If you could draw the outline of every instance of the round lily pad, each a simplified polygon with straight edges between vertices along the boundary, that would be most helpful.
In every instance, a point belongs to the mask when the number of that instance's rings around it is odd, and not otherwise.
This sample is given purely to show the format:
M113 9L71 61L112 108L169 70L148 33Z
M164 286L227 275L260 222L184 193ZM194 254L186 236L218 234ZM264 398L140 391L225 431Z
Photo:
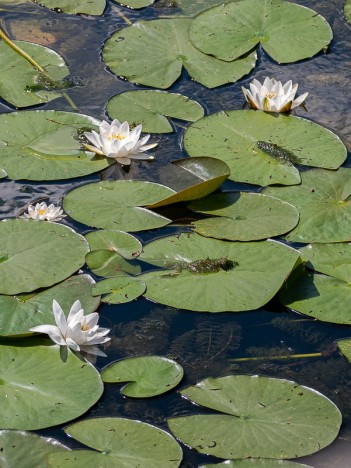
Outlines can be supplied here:
M40 0L40 5L45 6L51 9L57 9L65 13L72 14L76 14L81 13L91 15L101 15L106 7L106 0L75 0L73 3L72 0Z
M161 19L145 21L139 21L128 27L116 32L107 41L103 50L103 59L115 75L124 77L132 82L163 89L170 87L180 76L183 66L194 80L209 88L215 87L231 82L236 81L249 72L255 66L256 54L252 53L232 63L228 63L202 53L192 45L188 37L188 30L192 20L187 18L177 18L175 19Z
M255 193L236 192L234 193L228 193L214 194L200 200L192 202L188 207L195 211L216 216L215 217L197 221L192 223L196 232L204 236L222 239L244 241L258 240L276 236L286 233L297 225L299 218L299 214L296 208L290 204L282 202L278 199Z
M201 465L199 468L221 467L226 468L254 468L258 467L267 468L311 468L310 466L285 460L266 459L258 458L251 458L244 460L228 460L222 463Z
M195 311L214 312L230 311L235 312L256 309L267 303L276 293L294 266L298 258L298 252L291 248L277 242L271 241L244 243L238 242L229 242L207 238L194 234L182 234L159 239L146 245L140 259L155 265L165 267L169 270L155 271L138 276L147 286L145 296L151 300L177 308Z
M349 226L351 219L351 171L347 168L341 168L336 171L317 170L317 169L306 171L301 174L302 181L301 185L292 187L270 187L264 190L265 194L279 198L293 205L299 210L300 216L299 224L286 237L289 241L307 243L315 243L346 242L351 240L351 233Z
M107 250L118 254L126 259L132 259L137 257L142 252L142 244L137 238L125 232L116 230L100 230L88 233L85 237L88 242L91 251L98 250Z
M80 222L94 227L106 229L117 229L130 232L151 229L164 226L172 222L169 219L145 208L145 207L165 198L175 193L175 191L165 186L151 182L130 180L120 180L118 181L105 181L98 183L93 183L85 185L73 190L66 195L64 199L64 209L72 218Z
M106 168L109 164L106 159L85 151L78 138L81 131L96 128L99 122L94 118L81 114L58 111L23 111L19 113L5 113L0 115L0 167L7 172L9 178L14 179L43 180L50 180L65 179L83 176Z
M165 468L175 468L179 466L182 459L182 451L180 447L170 434L154 426L135 420L119 418L95 418L81 421L65 428L66 433L80 442L98 451L86 450L75 450L71 452L50 454L48 458L50 466L61 468L67 467L74 468L102 466L112 468L129 468L133 467L152 468L159 466Z
M102 249L89 252L86 256L86 262L88 266L94 274L100 276L109 278L110 277L118 276L124 273L137 275L141 272L141 266L133 264L118 254L109 250Z
M320 393L291 381L258 376L235 375L215 379L208 378L191 387L186 388L179 393L195 403L219 412L219 414L196 415L168 419L168 425L175 436L199 452L230 459L255 457L268 458L290 458L301 457L318 451L330 444L337 436L341 423L341 413L332 402Z
M113 119L141 124L144 132L153 133L168 133L173 131L173 129L167 118L168 117L193 122L204 116L204 110L200 104L193 100L183 95L156 90L137 90L135 91L128 91L112 97L107 105L107 109L109 116Z
M190 27L189 34L192 43L205 54L209 54L226 61L232 61L246 53L258 44L278 63L290 63L312 57L328 45L333 37L332 31L327 21L313 10L291 3L279 0L242 0L238 2L232 2L209 9L197 16Z
M184 144L186 150L190 156L211 156L225 161L231 169L231 179L241 182L246 182L264 186L273 184L292 185L300 183L300 174L294 164L321 167L329 169L337 169L344 161L347 155L346 147L337 136L328 130L310 121L294 116L280 115L250 110L220 112L203 118L188 127L185 133Z
M27 339L14 345L6 343L0 343L1 360L2 358L0 397L4 403L0 416L0 426L4 428L26 430L36 430L64 423L76 418L86 412L100 397L103 391L103 385L99 373L90 363L84 362L69 351L65 361L61 358L59 345L47 345L48 340Z
M86 315L96 310L100 302L100 296L93 297L91 293L95 282L90 275L76 275L55 286L45 290L34 291L33 293L13 296L0 295L0 335L5 336L31 335L30 328L44 324L50 324L55 325L52 304L54 299L59 303L64 311L68 314L70 308L75 301L79 298Z
M121 276L123 277L110 278L106 280L100 281L94 286L92 293L98 295L104 295L101 302L105 302L111 304L127 303L139 297L144 293L146 288L146 284L142 281L137 278L129 277L125 277Z
M36 289L53 285L65 279L78 270L84 263L85 256L88 251L88 245L85 239L70 228L60 224L44 221L17 219L8 219L0 223L0 293L9 295L32 291Z
M336 340L336 342L342 354L346 357L349 362L351 362L351 339L339 339L341 340Z
M174 361L160 356L139 356L121 360L106 366L102 371L101 375L104 382L117 383L130 382L121 389L121 393L127 396L137 398L143 398L152 397L166 392L177 386L183 377L183 370L181 366Z

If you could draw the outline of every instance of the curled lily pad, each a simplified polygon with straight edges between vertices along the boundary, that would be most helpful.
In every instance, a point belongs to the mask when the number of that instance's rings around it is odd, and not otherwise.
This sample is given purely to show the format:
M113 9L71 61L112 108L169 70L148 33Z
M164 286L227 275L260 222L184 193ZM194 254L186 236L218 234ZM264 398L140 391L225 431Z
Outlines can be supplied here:
M346 148L339 138L328 130L310 121L294 116L279 115L267 113L261 111L242 110L238 111L226 111L204 117L187 128L184 139L184 146L190 156L211 156L225 161L231 169L231 179L264 186L273 184L292 185L300 183L300 174L294 164L320 167L331 169L337 169L345 160L347 153Z
M144 293L146 288L146 284L142 281L137 278L119 276L121 277L111 278L104 280L98 282L93 289L93 295L104 295L101 302L105 302L111 304L127 303L139 297Z
M95 275L106 277L111 277L118 276L124 273L133 274L139 274L141 270L140 265L135 265L130 262L118 254L110 250L100 249L88 253L86 257L86 262L88 266L92 271Z
M50 454L48 458L50 466L61 468L69 466L73 468L105 466L112 468L128 468L134 467L153 468L158 465L167 468L175 468L179 466L182 459L182 451L180 447L170 434L154 426L135 420L119 418L94 418L81 421L64 428L66 433L80 442L96 450L75 450L71 452Z
M117 383L130 382L121 389L121 393L129 397L142 398L152 397L167 392L176 386L181 380L183 376L183 370L181 366L174 361L160 356L139 356L121 360L106 366L103 370L101 375L104 382Z
M209 88L236 81L249 72L255 64L256 54L252 53L232 63L228 63L202 53L192 45L188 37L188 30L192 19L182 18L175 19L160 19L148 21L139 21L128 27L116 32L107 41L103 50L103 59L109 67L116 75L124 77L132 82L163 89L170 87L179 77L184 66L192 78Z
M142 125L144 132L153 133L168 133L174 130L166 117L194 122L204 116L204 110L200 104L193 100L183 95L156 90L137 90L135 91L128 91L112 97L107 106L107 110L111 118L131 122Z
M73 3L72 0L40 0L40 4L49 8L58 10L65 13L72 14L76 14L81 13L91 15L101 15L106 7L106 0L93 0L95 1L87 0L75 0Z
M7 173L2 169L0 169L0 179L7 177Z
M94 231L89 233L85 236L89 244L90 250L92 251L104 249L118 254L126 259L132 259L137 257L142 252L142 244L137 238L125 232L116 230L100 230L98 231Z
M41 290L28 294L21 294L13 296L0 295L0 306L1 310L0 321L0 335L4 336L23 335L30 335L29 329L35 326L46 324L50 324L55 325L54 317L52 309L52 304L54 299L59 302L64 311L69 311L74 302L79 298L86 315L96 310L100 302L100 296L93 297L91 293L95 282L90 275L78 275L72 277L57 285L45 290Z
M327 21L323 17L312 10L302 6L279 0L242 0L238 2L232 2L209 9L197 16L190 27L189 36L194 45L204 53L209 54L226 61L232 61L246 53L258 44L275 60L279 63L290 63L312 57L328 45L332 39L332 31Z
M99 122L94 118L81 114L58 111L23 111L19 113L7 113L0 115L0 168L7 172L9 179L50 180L65 179L82 176L105 169L109 164L106 158L97 157L85 151L79 140L79 136L82 131L96 127Z
M204 236L230 240L248 241L268 238L283 234L295 227L299 219L299 213L295 207L287 203L281 204L279 199L255 193L236 192L234 193L228 193L214 194L203 199L192 202L188 207L195 211L216 216L215 217L197 221L192 223L196 232Z
M168 419L168 425L175 436L201 453L229 459L258 457L267 458L292 458L304 456L318 451L330 444L337 436L341 423L341 414L337 407L326 397L312 389L299 385L291 381L258 376L235 375L215 379L208 378L191 387L186 388L179 393L195 403L219 412L219 414L196 415Z

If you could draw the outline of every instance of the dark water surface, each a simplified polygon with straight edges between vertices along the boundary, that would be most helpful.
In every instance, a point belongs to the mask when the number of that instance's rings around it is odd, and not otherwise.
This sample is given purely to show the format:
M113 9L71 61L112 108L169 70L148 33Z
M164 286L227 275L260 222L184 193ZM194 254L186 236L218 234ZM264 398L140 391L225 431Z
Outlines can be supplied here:
M338 440L329 447L318 453L300 460L314 467L346 468L351 466L351 365L337 353L333 343L335 339L351 336L349 327L321 323L290 312L274 300L262 310L246 313L203 314L173 309L152 303L143 298L126 305L100 305L101 325L111 328L112 341L104 348L108 358L99 358L96 365L100 368L115 360L128 356L154 354L168 356L176 360L184 367L185 376L180 388L207 377L217 377L235 373L255 373L293 380L322 392L338 405L344 416L344 424ZM135 12L110 1L103 17L75 16L56 13L31 3L16 6L0 0L0 16L2 25L13 39L32 41L52 48L64 57L71 71L71 79L78 85L67 91L79 111L106 120L105 105L111 96L132 89L144 89L120 79L110 73L101 59L101 49L106 39L116 30L128 26L123 16L133 21L181 14L177 7L167 7L165 2ZM239 82L210 90L190 80L186 72L168 91L182 93L198 101L209 113L225 109L241 109L244 103L241 86L246 86L254 78L274 77L284 82L290 79L299 83L300 94L308 90L307 109L298 108L295 114L312 120L336 132L350 148L351 141L350 84L351 44L350 27L342 16L342 0L301 0L292 2L312 8L325 17L333 28L334 38L326 54L322 53L312 59L293 64L277 65L260 49L256 68ZM195 412L196 408L181 398L176 391L152 399L138 400L122 397L118 385L108 385L102 398L84 417L105 416L128 417L154 424L167 429L165 418ZM0 219L16 216L29 204L43 198L50 203L60 204L63 196L72 188L101 178L96 174L83 178L51 183L0 180ZM135 163L124 177L164 182L171 185L172 171L167 163L184 155L181 146L183 128L175 125L173 134L155 135L150 139L159 143L154 153L156 161L151 164L145 162ZM323 352L325 357L283 360L263 359L237 363L231 360L237 358L312 353ZM184 456L182 467L193 467L218 460L201 455L183 446ZM61 427L38 431L43 435L55 437L72 448L81 446L65 435ZM176 226L137 235L143 242L177 231ZM63 97L37 108L72 111L72 107ZM70 225L83 234L89 231L87 227L66 219L63 223ZM12 108L0 99L0 113L11 112ZM175 218L185 218L187 213L175 213ZM226 182L226 188L234 187L234 183ZM120 171L115 177L121 177Z

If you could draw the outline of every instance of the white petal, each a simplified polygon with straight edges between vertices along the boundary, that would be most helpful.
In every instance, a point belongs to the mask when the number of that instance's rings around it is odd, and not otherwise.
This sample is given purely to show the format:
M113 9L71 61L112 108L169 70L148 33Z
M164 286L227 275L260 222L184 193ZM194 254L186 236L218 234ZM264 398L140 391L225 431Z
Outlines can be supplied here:
M72 305L69 313L67 318L67 322L69 323L73 320L74 320L78 313L84 314L84 310L82 309L81 302L78 300L76 300Z
M84 317L84 321L87 326L91 328L95 327L97 325L99 318L99 314L96 312L89 314Z
M53 299L53 312L55 319L55 321L57 325L63 336L65 336L67 331L67 322L66 317L61 307L57 301Z
M107 355L96 346L85 345L80 347L81 351L86 353L96 355L96 356L107 357Z
M50 337L51 340L60 345L65 345L65 340L61 333L59 328L55 326L51 325L42 325L34 327L33 327L29 329L29 331L46 334Z
M292 109L302 104L302 103L307 97L308 96L308 92L307 92L303 94L293 101L292 108Z
M80 346L72 339L71 338L67 338L66 341L67 346L72 349L76 351L79 351L80 350Z

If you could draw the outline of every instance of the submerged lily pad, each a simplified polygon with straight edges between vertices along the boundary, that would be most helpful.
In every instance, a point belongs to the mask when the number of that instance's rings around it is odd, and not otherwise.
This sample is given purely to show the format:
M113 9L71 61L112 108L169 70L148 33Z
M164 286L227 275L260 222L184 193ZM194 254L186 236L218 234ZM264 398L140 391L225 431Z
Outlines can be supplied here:
M199 468L210 468L214 467L233 468L257 468L255 467L268 468L312 468L308 465L293 462L286 460L281 460L256 458L251 458L244 460L227 460L222 463L201 465Z
M345 0L344 9L343 8L344 15L347 21L351 23L351 0Z
M351 231L349 228L351 221L351 171L347 168L341 168L336 171L317 170L317 169L306 171L301 174L302 183L298 186L290 187L270 187L264 190L264 194L279 198L295 206L299 210L300 216L299 224L286 237L289 241L307 243L315 243L346 242L351 240Z
M298 258L298 252L291 248L277 242L271 241L244 243L238 242L227 242L203 237L196 234L182 234L159 239L146 245L140 259L157 266L162 266L169 269L168 271L155 271L138 276L147 284L146 298L177 308L195 311L214 312L230 311L235 312L257 309L267 303L279 289L283 282L294 266Z
M127 303L139 297L144 293L146 288L146 284L142 281L137 278L119 276L121 277L111 278L98 282L93 289L93 295L106 295L102 298L102 302L105 302L111 304Z
M0 43L0 66L1 70L0 81L0 96L5 100L16 107L27 107L44 103L61 96L60 89L67 87L61 80L69 74L69 70L66 65L64 60L54 51L46 47L28 42L20 41L14 41L14 43L35 60L52 77L51 81L38 71L23 57L6 43L2 40Z
M112 97L107 106L108 113L111 118L131 122L142 125L144 132L153 133L168 133L174 131L167 118L168 117L193 122L204 116L204 110L200 104L193 100L180 94L170 93L165 91L145 90L137 90L135 91L128 91Z
M179 77L184 66L193 79L209 88L236 81L249 72L255 66L256 54L252 53L232 63L228 63L202 53L192 45L188 37L188 30L192 20L185 18L178 18L174 19L161 19L137 22L132 25L117 32L108 39L103 50L103 59L114 74L124 77L132 82L163 89L170 87Z
M49 465L58 468L68 467L72 468L107 466L111 468L129 468L133 467L152 468L159 466L163 468L175 468L179 466L182 459L182 449L170 434L154 426L135 420L119 418L94 418L81 421L64 428L66 433L80 442L98 451L86 450L77 450L67 453L57 453L49 455Z
M88 245L85 239L70 228L59 224L50 222L19 219L8 219L0 223L0 293L9 295L32 291L36 289L53 285L67 278L77 271L84 263L85 256L88 251Z
M98 183L93 183L85 185L73 190L66 195L64 199L64 209L72 218L80 222L94 227L106 229L117 229L130 232L158 228L168 224L172 221L144 207L151 205L175 193L175 191L165 186L151 182L131 180L120 180L118 181L105 181Z
M43 180L50 180L65 179L83 176L106 168L110 164L105 157L97 157L90 153L85 151L78 139L79 133L82 129L96 128L99 123L96 119L82 114L58 111L23 111L18 113L5 113L0 115L0 167L7 172L9 178L14 179Z
M289 231L298 224L299 214L296 208L290 204L284 203L275 198L256 193L237 192L233 193L227 193L213 194L206 198L191 203L188 207L194 211L216 216L215 217L197 221L192 223L196 232L204 236L230 240L249 241L263 239L280 235Z
M1 360L2 358L0 396L2 401L6 401L0 414L0 426L7 429L36 430L57 425L74 419L86 412L100 397L103 391L103 385L98 371L88 362L84 362L69 351L66 360L62 360L59 345L47 346L48 340L42 340L26 339L13 345L6 342L0 344Z
M55 325L54 314L53 316L52 305L54 299L60 304L62 308L67 314L75 300L79 299L86 315L96 310L100 302L100 297L92 297L92 288L95 283L90 275L78 275L72 277L57 285L49 289L36 291L30 294L25 294L13 296L0 295L0 335L4 336L17 335L30 335L29 329L35 326L46 324L50 324Z
M183 370L181 366L174 361L160 356L139 356L121 360L106 366L102 371L101 375L104 382L117 383L130 382L121 389L121 393L127 396L137 398L143 398L152 397L167 392L176 386L181 380L183 376Z
M294 116L279 115L250 110L220 112L203 118L188 127L185 133L184 144L186 150L190 156L211 156L225 161L231 169L231 179L241 182L246 182L264 186L273 184L292 185L300 183L300 174L294 164L321 167L329 169L337 169L344 161L347 155L346 147L337 136L328 130L310 121Z
M71 0L40 0L40 5L45 6L49 8L59 10L62 12L70 14L76 14L81 13L91 15L101 15L106 7L106 0L75 0L74 2Z
M232 61L246 53L258 44L278 63L290 63L312 57L328 45L333 37L332 31L327 21L311 9L280 0L242 0L214 7L198 15L193 21L189 31L190 38L194 45L205 54L209 54L226 61Z
M318 451L330 444L337 436L341 423L341 413L332 402L320 393L291 381L258 376L235 375L215 379L208 378L191 387L186 388L179 393L195 403L219 412L219 414L196 415L168 419L168 425L177 438L200 452L227 459L252 457L273 458L290 458L301 457Z

